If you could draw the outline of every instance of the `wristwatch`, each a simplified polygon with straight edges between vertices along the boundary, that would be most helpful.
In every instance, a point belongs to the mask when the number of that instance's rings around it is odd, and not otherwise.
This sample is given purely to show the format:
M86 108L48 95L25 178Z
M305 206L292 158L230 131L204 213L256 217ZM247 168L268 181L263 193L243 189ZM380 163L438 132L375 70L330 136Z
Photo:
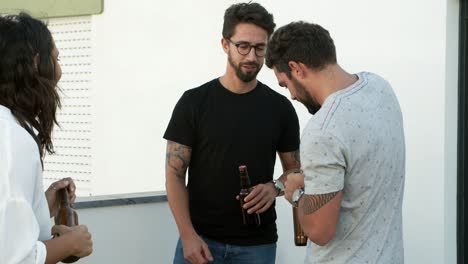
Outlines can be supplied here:
M273 183L275 188L276 188L278 192L277 196L278 196L284 195L284 184L279 180L272 180Z
M296 189L293 193L292 195L291 202L292 205L297 208L298 206L299 201L302 196L304 193L304 188L299 188L301 189Z

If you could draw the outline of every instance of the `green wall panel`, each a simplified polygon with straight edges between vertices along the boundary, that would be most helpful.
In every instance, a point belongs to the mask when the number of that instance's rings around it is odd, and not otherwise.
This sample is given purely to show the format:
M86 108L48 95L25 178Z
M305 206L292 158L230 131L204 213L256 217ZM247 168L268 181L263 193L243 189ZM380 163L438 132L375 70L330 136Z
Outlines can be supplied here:
M99 14L103 12L103 0L0 0L0 13L16 14L22 11L25 11L35 17L42 18L57 17L78 16Z

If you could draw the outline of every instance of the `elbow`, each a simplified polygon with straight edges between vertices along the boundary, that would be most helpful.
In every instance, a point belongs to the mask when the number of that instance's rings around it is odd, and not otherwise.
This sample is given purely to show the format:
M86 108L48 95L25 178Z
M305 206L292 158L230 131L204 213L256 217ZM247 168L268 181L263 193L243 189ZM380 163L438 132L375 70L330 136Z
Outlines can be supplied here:
M174 185L175 184L173 179L170 179L166 178L165 187L166 193L169 193L172 189Z
M304 230L304 231L310 240L316 244L320 246L325 246L335 237L336 233L336 229L335 227L331 227L329 228L309 228L309 230Z
M168 193L175 189L175 191L179 190L180 188L184 188L186 187L185 183L185 179L181 179L174 175L166 175L165 188L166 186L166 193Z
M166 179L165 183L166 189L171 187L171 186L183 184L185 187L185 178L181 178L179 177L175 174L170 173L166 173L166 175L165 179Z

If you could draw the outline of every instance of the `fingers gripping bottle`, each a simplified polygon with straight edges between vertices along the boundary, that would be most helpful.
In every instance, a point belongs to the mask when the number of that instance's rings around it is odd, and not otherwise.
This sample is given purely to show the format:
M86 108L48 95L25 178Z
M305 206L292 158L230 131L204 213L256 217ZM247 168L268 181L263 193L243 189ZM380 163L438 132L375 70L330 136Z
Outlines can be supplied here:
M247 166L243 165L239 166L240 180L240 188L241 186L239 197L242 215L243 224L245 225L252 226L260 226L261 222L260 214L256 213L250 214L246 211L249 209L244 209L243 207L244 203L244 199L248 196L252 188L250 180L247 169Z
M55 225L63 225L71 227L77 225L78 225L78 216L75 210L71 207L69 194L67 188L62 188L57 193L59 201L60 201L59 206L57 213L55 217ZM69 256L60 262L67 263L74 263L81 258L74 256Z

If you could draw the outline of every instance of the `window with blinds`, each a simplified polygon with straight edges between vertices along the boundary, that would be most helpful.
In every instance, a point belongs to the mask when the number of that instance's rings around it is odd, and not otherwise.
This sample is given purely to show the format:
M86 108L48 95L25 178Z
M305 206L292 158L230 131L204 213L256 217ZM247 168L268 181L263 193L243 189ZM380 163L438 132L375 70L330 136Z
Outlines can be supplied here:
M77 185L77 195L84 196L92 195L92 142L91 138L92 128L92 106L91 102L92 80L92 37L91 16L79 17L57 18L48 19L48 26L54 38L57 47L60 53L59 58L62 71L62 77L58 85L61 91L62 108L58 110L57 117L60 127L55 127L53 134L53 140L56 153L52 155L46 155L44 166L44 185L45 189L52 182L65 177L72 177Z

